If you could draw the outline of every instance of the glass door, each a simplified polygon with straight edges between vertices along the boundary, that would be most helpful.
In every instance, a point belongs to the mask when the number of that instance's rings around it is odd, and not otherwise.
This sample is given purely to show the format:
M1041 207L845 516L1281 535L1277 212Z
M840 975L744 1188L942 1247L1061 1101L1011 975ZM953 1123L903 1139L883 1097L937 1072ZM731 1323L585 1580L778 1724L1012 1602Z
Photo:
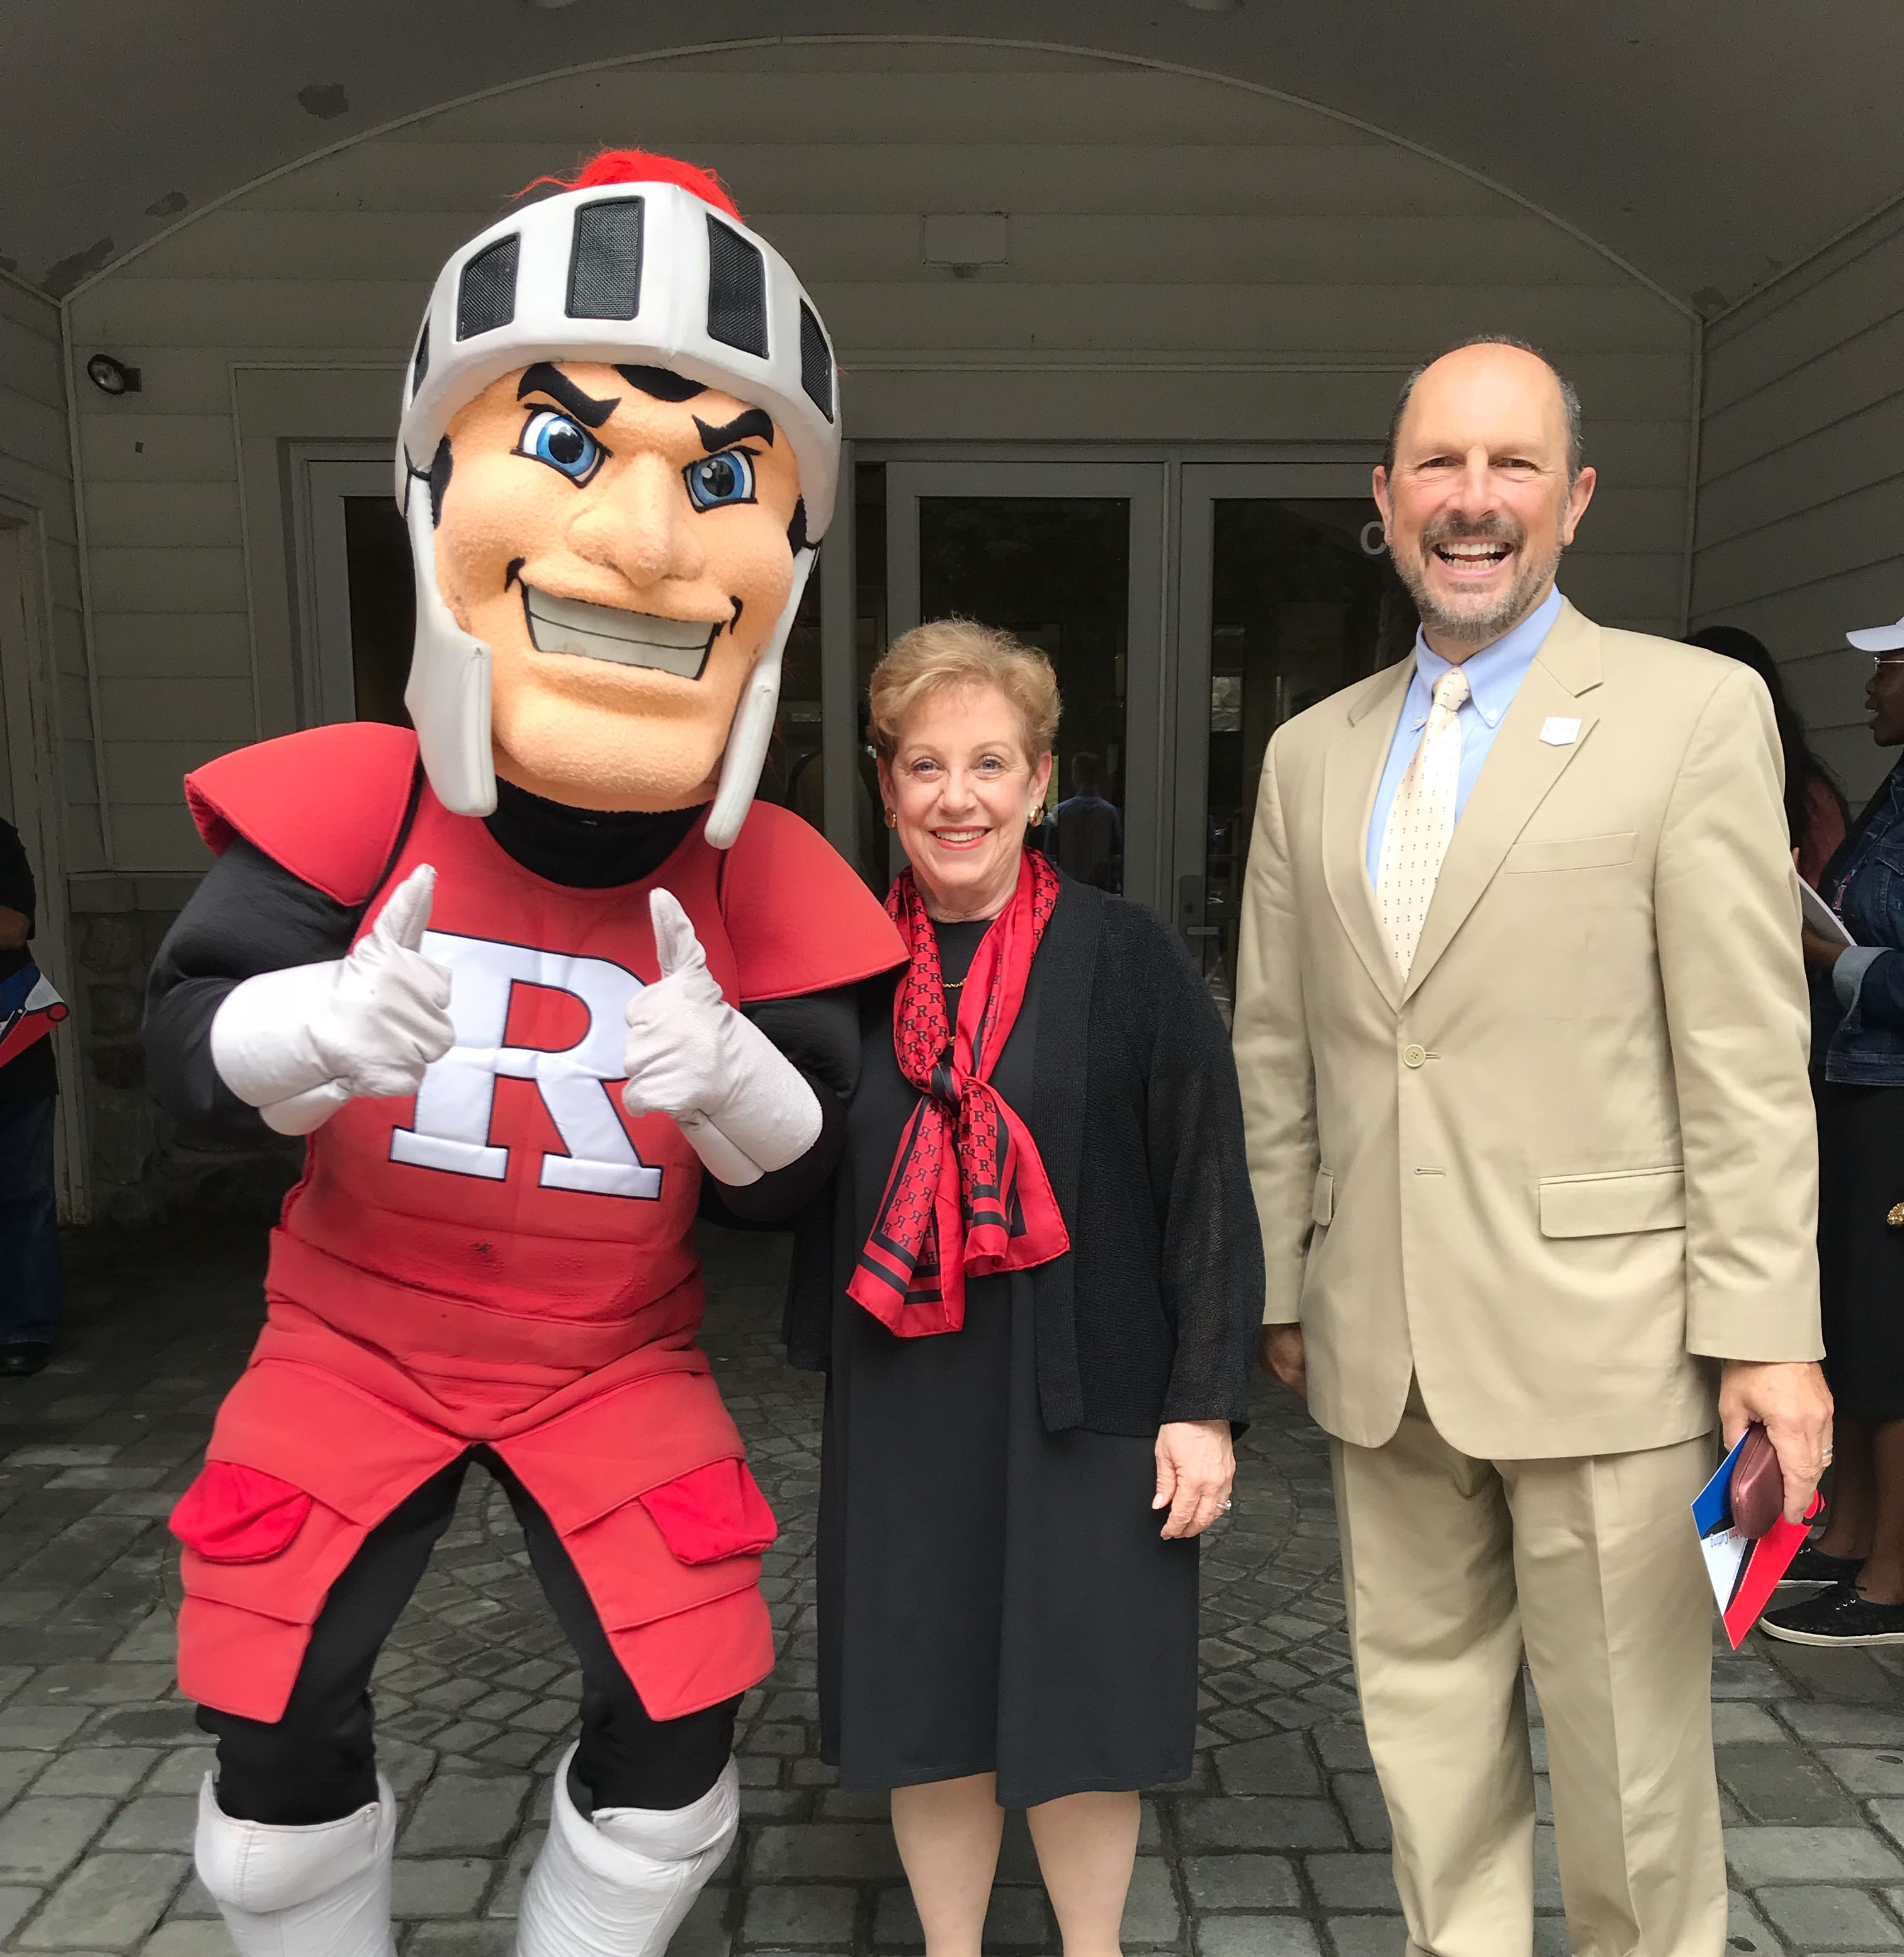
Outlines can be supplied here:
M1387 559L1366 467L1336 464L1190 465L1182 469L1175 916L1226 1018L1233 999L1240 903L1257 795L1267 745L1277 726L1321 699L1409 653L1417 628L1414 606Z
M1166 887L1163 786L1169 716L1162 647L1164 469L1162 464L953 463L887 463L884 473L887 569L886 635L894 637L920 621L958 615L1008 630L1047 653L1055 666L1063 704L1048 818L1036 842L1065 871L1100 887L1158 905Z

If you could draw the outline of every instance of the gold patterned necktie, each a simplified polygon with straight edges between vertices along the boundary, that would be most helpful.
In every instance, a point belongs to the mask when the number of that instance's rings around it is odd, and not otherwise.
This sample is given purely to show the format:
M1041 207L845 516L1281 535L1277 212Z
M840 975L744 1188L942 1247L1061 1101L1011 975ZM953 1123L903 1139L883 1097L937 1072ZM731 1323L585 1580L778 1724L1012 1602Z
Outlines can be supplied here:
M1454 830L1461 748L1457 710L1469 696L1469 683L1458 667L1443 674L1434 684L1431 706L1419 744L1399 784L1384 829L1376 895L1400 975L1407 980L1433 894Z

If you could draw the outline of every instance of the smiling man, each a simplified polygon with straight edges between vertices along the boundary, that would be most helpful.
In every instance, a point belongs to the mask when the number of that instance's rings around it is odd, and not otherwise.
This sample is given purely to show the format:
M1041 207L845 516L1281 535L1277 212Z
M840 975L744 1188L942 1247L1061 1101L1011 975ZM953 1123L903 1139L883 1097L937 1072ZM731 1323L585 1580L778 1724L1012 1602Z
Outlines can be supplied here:
M897 934L858 878L804 824L752 799L773 721L782 650L834 498L839 456L833 360L817 312L789 268L707 173L667 159L615 151L467 244L441 272L406 375L397 473L418 593L408 729L318 728L221 758L188 779L187 799L217 862L154 961L146 1030L157 1095L190 1132L308 1136L305 1171L273 1235L264 1330L172 1525L185 1545L180 1681L220 1744L199 1802L197 1865L243 1957L390 1957L394 1798L376 1771L370 1675L475 1463L502 1483L582 1675L580 1737L557 1769L549 1835L527 1882L517 1937L521 1957L653 1957L733 1841L739 1810L730 1742L740 1696L771 1668L772 1631L757 1577L776 1529L696 1342L703 1301L691 1226L702 1195L753 1221L789 1216L831 1171L860 1050L854 982L899 961Z
M1286 723L1269 744L1248 865L1234 1036L1268 1273L1262 1357L1329 1431L1352 1644L1368 1741L1393 1821L1394 1867L1414 1954L1510 1957L1532 1948L1534 1778L1520 1672L1524 1656L1543 1708L1562 1889L1573 1949L1635 1957L1717 1957L1727 1907L1709 1721L1711 1598L1687 1506L1713 1465L1713 1431L1765 1422L1784 1470L1786 1513L1801 1516L1828 1456L1830 1405L1818 1367L1814 1145L1797 912L1770 700L1744 667L1680 645L1595 626L1561 599L1554 580L1594 492L1573 390L1531 348L1486 339L1428 362L1404 387L1373 485L1391 554L1422 621L1413 656Z

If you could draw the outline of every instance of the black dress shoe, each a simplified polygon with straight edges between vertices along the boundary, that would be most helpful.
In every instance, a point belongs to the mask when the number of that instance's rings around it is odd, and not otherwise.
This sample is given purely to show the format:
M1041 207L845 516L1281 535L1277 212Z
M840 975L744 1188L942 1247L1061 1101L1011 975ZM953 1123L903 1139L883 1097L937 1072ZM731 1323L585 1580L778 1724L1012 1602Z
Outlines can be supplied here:
M1823 1553L1811 1542L1802 1544L1779 1582L1779 1588L1792 1586L1833 1586L1852 1582L1861 1566L1861 1559L1840 1557Z
M1849 1582L1769 1613L1760 1619L1760 1627L1773 1639L1807 1646L1848 1647L1904 1644L1904 1604L1878 1604L1864 1598Z
M26 1377L39 1373L47 1365L54 1348L49 1342L22 1342L0 1345L0 1377Z

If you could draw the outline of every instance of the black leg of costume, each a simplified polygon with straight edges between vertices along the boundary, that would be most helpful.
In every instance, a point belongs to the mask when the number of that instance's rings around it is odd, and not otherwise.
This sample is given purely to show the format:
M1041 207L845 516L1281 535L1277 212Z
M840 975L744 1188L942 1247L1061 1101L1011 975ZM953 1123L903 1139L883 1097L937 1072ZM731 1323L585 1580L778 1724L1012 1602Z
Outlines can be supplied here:
M571 1794L584 1815L598 1807L673 1810L690 1805L715 1785L730 1755L739 1698L673 1721L651 1719L616 1658L585 1586L547 1516L500 1459L481 1448L431 1478L372 1532L335 1583L319 1616L283 1717L268 1723L201 1707L198 1723L218 1738L217 1805L230 1818L299 1826L338 1819L377 1800L370 1679L380 1650L419 1583L435 1545L449 1525L470 1459L478 1458L503 1484L525 1535L533 1568L583 1671L580 1740L571 1778Z

